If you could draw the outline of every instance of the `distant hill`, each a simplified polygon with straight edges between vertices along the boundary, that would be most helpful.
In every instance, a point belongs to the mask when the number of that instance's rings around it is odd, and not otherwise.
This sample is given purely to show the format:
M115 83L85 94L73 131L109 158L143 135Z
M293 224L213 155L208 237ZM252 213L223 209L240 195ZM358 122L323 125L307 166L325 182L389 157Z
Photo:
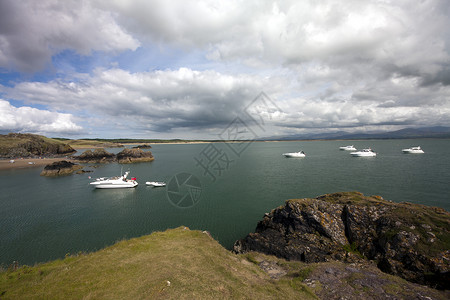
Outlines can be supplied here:
M38 135L30 134L11 133L6 135L0 135L0 158L36 157L39 156L61 156L71 154L75 152L75 150L64 142Z
M374 133L350 133L343 131L327 133L315 134L291 135L290 136L276 137L269 138L269 140L299 140L314 139L312 140L321 139L342 139L346 140L359 139L404 139L427 138L450 138L450 127L437 126L437 127L409 128L407 128L395 131Z

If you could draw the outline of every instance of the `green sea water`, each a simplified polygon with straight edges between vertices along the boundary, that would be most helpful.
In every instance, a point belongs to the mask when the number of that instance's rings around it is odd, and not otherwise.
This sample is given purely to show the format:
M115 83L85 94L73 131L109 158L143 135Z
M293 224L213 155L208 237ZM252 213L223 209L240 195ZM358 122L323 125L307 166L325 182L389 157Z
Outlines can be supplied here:
M21 264L31 264L63 257L68 253L88 252L97 250L118 241L184 225L192 229L208 230L224 247L231 248L234 241L253 231L265 213L283 204L285 200L292 198L314 197L327 193L356 190L368 195L379 195L386 199L398 202L405 201L440 207L450 211L450 157L447 150L450 146L450 139L424 139L416 140L307 141L297 142L257 142L246 144L192 144L154 145L151 150L155 157L154 162L123 165L114 163L84 168L94 172L57 178L39 177L42 168L0 171L0 264L6 266L17 260ZM133 189L97 190L89 186L90 178L119 175L127 170L131 171L130 177L136 177L140 185ZM337 148L353 143L358 149L370 147L379 154L373 158L356 158ZM400 149L421 145L426 153L421 155L403 154ZM301 150L306 152L306 158L285 158L280 154ZM145 181L164 181L170 184L164 188L153 188L145 185ZM106 149L116 153L122 149Z

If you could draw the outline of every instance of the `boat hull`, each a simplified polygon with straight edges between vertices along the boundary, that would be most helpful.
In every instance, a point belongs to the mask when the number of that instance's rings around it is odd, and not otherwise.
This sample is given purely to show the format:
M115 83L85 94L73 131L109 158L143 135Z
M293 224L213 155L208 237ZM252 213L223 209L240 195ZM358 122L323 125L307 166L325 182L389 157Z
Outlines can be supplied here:
M166 186L166 184L162 182L146 182L146 185L156 187L162 187Z
M344 146L339 148L340 150L349 151L356 151L357 149L355 147L351 146Z
M376 155L375 153L371 154L362 154L356 153L352 153L350 154L354 157L375 157Z
M307 156L303 153L283 153L283 157L284 156L288 158L301 158Z
M132 188L137 187L138 184L137 183L135 184L98 184L93 186L97 189L121 189Z
M403 149L402 152L406 154L422 154L425 152L422 150L415 150L407 149Z
M92 184L95 188L100 189L112 189L129 188L133 188L137 186L138 185L137 181L136 183L124 184Z

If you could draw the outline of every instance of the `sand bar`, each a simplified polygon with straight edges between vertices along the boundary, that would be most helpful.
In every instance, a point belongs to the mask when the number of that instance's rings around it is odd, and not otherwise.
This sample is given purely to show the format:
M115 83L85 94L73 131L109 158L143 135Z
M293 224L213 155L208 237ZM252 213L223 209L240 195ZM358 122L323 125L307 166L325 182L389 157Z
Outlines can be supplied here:
M64 160L71 161L70 159L64 158L25 158L21 159L14 159L12 164L10 159L0 159L0 170L16 169L25 168L42 167L46 165L50 164L54 162Z

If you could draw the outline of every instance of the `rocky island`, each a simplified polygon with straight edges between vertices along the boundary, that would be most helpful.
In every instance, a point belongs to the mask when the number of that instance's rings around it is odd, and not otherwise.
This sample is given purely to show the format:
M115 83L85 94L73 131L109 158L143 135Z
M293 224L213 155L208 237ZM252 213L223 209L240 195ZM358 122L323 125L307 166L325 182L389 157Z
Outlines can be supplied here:
M83 167L77 164L64 160L60 161L58 161L48 165L43 168L45 169L41 172L40 176L44 176L52 177L69 175L76 171L77 171L83 168Z
M85 163L103 163L112 162L116 160L116 158L115 154L107 152L106 150L102 148L98 148L93 151L92 150L88 150L84 151L81 155L72 157L77 161Z
M118 153L116 157L117 157L118 164L119 163L126 163L145 162L149 162L154 160L154 158L151 152L147 151L147 152L142 150L142 149L137 148L135 149L125 149Z
M91 150L87 150L78 156L72 157L77 161L85 163L106 163L111 162L126 163L145 162L149 162L154 160L152 153L148 151L144 151L138 148L134 149L125 149L120 152L116 155L108 152L102 148L98 148L93 151Z
M131 148L135 149L139 148L142 149L148 149L152 148L152 146L148 144L141 144L143 145L138 145Z
M443 209L408 203L395 203L384 200L378 196L367 197L357 192L349 192L324 195L313 199L309 198L289 200L283 205L266 214L257 225L255 232L234 244L234 253L244 253L255 251L291 260L313 263L336 261L351 262L360 262L371 261L383 272L401 277L409 281L441 289L450 289L450 214Z

